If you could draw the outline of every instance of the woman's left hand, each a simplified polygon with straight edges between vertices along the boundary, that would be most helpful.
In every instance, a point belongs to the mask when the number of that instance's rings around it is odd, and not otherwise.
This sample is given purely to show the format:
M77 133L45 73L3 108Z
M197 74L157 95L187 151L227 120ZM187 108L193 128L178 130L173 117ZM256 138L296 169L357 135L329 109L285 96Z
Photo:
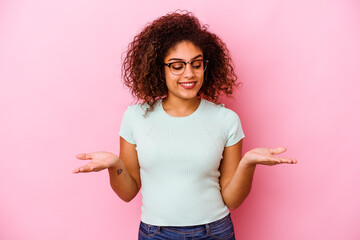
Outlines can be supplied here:
M297 160L283 157L274 156L274 155L282 153L286 151L287 149L283 147L279 147L277 148L256 148L251 150L244 154L243 158L240 163L244 164L248 166L254 166L258 164L265 165L269 165L269 166L286 163L287 164L293 164L297 163Z

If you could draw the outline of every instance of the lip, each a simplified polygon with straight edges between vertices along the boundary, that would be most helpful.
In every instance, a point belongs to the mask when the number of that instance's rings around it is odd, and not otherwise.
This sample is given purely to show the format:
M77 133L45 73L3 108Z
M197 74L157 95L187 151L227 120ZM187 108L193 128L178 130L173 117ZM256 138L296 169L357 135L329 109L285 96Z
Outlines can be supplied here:
M179 82L178 84L183 87L183 88L188 90L193 89L196 85L197 81L192 81L190 82Z

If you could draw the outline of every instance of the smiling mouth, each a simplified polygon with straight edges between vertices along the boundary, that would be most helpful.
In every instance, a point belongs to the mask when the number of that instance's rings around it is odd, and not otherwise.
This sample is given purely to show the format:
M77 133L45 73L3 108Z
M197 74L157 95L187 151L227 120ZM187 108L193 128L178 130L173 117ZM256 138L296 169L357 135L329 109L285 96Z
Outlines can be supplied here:
M192 89L195 87L195 86L197 82L195 81L193 82L179 82L178 84L182 86L184 89L189 89L187 90Z
M180 85L185 86L191 86L195 85L196 82L187 82L185 83L179 83Z

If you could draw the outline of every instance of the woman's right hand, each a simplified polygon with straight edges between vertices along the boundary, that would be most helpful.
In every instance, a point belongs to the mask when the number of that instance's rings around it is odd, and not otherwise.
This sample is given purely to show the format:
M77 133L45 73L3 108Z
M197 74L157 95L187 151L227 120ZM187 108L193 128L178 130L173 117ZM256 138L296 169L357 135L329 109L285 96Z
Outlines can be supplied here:
M84 172L95 172L103 170L114 166L120 161L118 156L112 153L108 152L104 152L100 151L102 152L83 153L75 155L77 156L75 157L81 160L91 160L89 163L73 170L73 174Z

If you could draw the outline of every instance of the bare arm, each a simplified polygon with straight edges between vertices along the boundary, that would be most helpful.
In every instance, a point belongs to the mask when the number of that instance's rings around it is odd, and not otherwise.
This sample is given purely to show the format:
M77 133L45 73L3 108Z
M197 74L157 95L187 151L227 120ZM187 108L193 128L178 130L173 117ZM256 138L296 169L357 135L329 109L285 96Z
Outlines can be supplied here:
M136 149L135 150L136 145L128 143L127 141L120 137L120 158L116 155L112 153L106 152L96 152L85 154L87 153L78 154L76 157L81 160L92 160L85 165L75 169L73 172L74 174L79 173L91 172L95 172L103 170L107 168L109 173L110 184L115 193L123 200L127 202L131 201L137 194L141 186L140 175L140 169L138 161Z
M117 164L112 167L108 168L109 175L110 179L110 184L115 193L123 200L127 202L131 201L137 194L140 189L141 185L140 174L140 167L138 161L137 153L135 147L137 146L129 143L120 136L120 158Z
M241 157L242 147L242 140L235 145L225 148L222 162L220 168L220 172L221 174L220 179L221 193L225 204L231 209L235 209L241 205L241 204L246 198L250 192L252 184L255 168L257 164L268 165L273 165L285 163L294 164L297 160L286 158L273 156L273 154L279 154L286 151L286 148L277 148L273 149L269 148L256 148L251 150Z
M220 169L220 180L221 192L224 202L228 207L230 209L235 209L242 203L249 193L251 188L254 171L255 167L249 169L239 168L239 163L241 158L242 150L242 144L243 140L241 140L236 144L232 146L224 148L223 158L221 162ZM232 184L229 183L232 182Z

